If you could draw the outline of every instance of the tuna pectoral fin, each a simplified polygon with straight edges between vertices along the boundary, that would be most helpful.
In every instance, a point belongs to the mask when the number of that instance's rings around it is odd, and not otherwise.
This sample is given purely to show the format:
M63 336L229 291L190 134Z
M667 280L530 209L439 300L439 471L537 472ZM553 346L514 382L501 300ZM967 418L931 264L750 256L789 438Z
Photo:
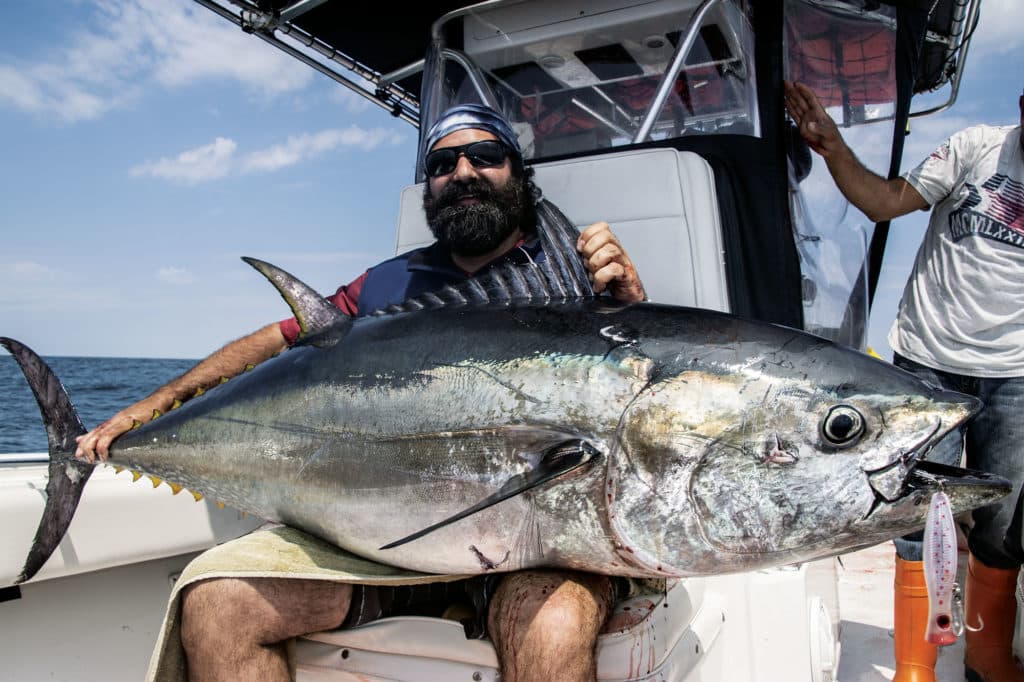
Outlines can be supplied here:
M571 471L594 461L601 454L594 447L582 440L568 440L547 450L535 468L526 472L513 476L496 492L470 507L439 522L380 548L382 550L394 548L422 537L434 531L542 484Z
M31 578L44 564L59 544L68 529L85 485L94 468L92 464L76 460L73 456L76 446L76 437L86 432L63 386L45 362L29 348L12 339L0 337L0 343L14 356L26 378L39 405L47 434L50 458L45 508L30 551L17 582L21 583Z

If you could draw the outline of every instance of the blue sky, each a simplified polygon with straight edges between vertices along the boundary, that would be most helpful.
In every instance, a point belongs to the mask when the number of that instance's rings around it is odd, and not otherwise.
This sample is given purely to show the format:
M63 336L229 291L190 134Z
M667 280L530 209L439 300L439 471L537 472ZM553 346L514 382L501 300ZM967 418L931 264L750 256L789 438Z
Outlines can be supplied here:
M239 260L242 255L257 256L295 273L320 291L328 292L394 251L399 189L413 181L416 130L189 0L41 0L31 3L4 2L5 21L0 24L0 334L16 337L43 354L200 358L226 342L288 312L269 284ZM977 122L1017 123L1017 97L1024 82L1024 5L1016 0L983 0L981 25L972 48L960 97L951 111L915 121L905 160L911 166L955 130ZM869 338L883 356L889 353L884 338L925 223L923 215L896 221ZM870 151L881 126L870 126L850 139ZM851 212L845 221L864 220Z

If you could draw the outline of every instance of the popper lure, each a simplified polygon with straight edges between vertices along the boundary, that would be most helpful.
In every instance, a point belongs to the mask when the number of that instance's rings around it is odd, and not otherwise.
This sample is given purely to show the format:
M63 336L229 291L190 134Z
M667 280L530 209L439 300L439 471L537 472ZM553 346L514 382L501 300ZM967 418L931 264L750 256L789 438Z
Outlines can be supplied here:
M926 636L927 641L936 645L948 645L955 642L959 634L954 622L953 606L958 561L956 531L953 519L953 513L948 496L941 490L933 494L927 516L924 537L924 571L928 594L929 614Z

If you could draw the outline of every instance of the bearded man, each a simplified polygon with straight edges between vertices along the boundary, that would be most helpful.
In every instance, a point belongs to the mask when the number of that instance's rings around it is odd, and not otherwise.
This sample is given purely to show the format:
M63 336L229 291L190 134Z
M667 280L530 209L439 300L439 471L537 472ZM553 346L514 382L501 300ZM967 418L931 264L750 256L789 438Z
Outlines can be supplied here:
M533 169L525 166L518 141L507 121L493 109L473 104L456 106L444 113L425 135L421 157L425 174L424 209L436 242L373 266L355 280L339 288L329 299L349 316L366 315L502 265L542 260L545 256L538 236L535 202L540 195L532 181ZM327 581L284 578L221 578L200 581L187 587L182 601L181 632L191 680L288 680L290 675L286 644L290 638L386 615L393 598L374 589ZM488 633L497 650L504 681L594 680L596 638L615 601L615 584L607 577L570 572L537 570L507 574L494 589L481 594ZM220 349L192 369L79 438L77 456L86 460L106 459L110 442L138 422L146 422L196 393L265 360L295 342L300 330L295 318L271 324ZM595 293L607 290L620 301L637 302L646 295L630 259L606 223L594 223L582 233L577 246L592 277Z

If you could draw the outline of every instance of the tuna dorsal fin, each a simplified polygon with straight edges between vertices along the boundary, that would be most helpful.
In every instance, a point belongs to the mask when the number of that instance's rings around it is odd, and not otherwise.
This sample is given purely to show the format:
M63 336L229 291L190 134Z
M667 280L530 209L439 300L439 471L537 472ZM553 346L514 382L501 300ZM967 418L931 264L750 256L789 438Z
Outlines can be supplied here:
M580 233L562 212L547 200L541 199L537 204L539 235L544 248L545 258L539 262L515 265L498 266L456 285L448 285L437 291L417 296L374 313L378 315L446 307L508 303L542 303L571 300L595 296L587 270L575 246Z
M94 470L94 465L75 459L76 437L86 432L62 384L46 363L31 349L17 341L7 338L0 338L0 342L12 355L19 365L38 403L47 434L50 459L45 504L42 517L23 569L16 582L21 583L33 577L60 544L71 522L86 483Z
M250 257L241 258L266 277L277 289L291 309L297 320L300 328L299 342L342 323L350 325L351 319L309 286L289 273L269 263Z
M531 470L512 477L497 491L474 505L441 521L405 537L381 547L381 550L391 549L410 542L507 499L527 491L579 467L590 463L600 456L600 452L587 442L579 439L573 439L559 444L548 449L538 464Z

